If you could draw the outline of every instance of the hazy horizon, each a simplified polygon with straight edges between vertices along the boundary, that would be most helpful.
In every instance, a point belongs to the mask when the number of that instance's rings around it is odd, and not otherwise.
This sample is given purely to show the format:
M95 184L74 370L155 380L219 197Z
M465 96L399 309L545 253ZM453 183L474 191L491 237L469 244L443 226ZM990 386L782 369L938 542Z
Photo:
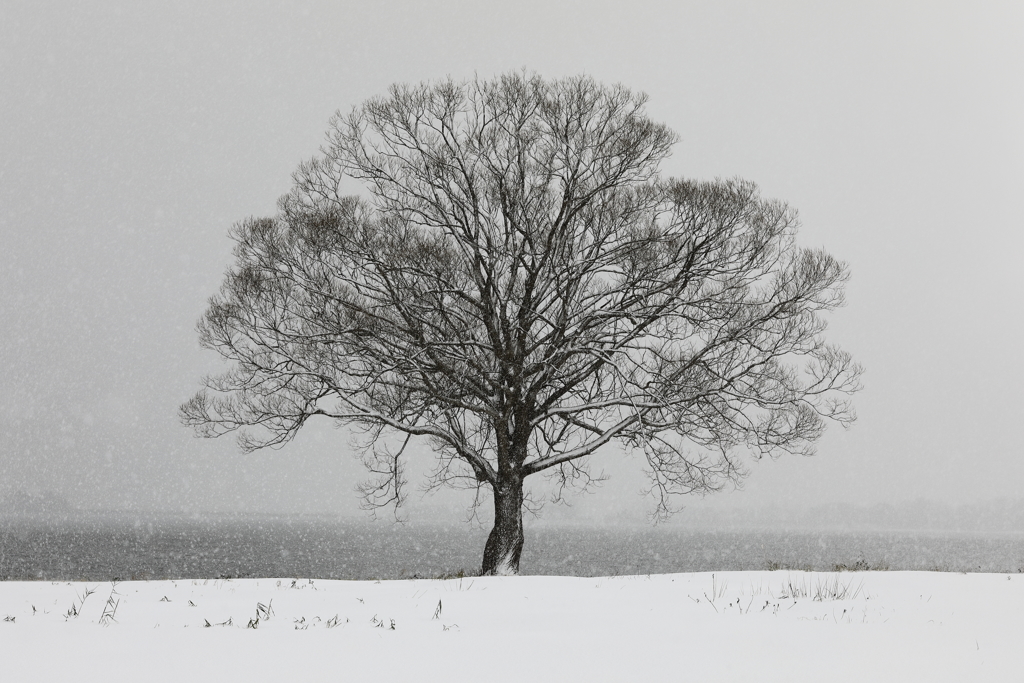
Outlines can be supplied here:
M997 498L963 504L952 504L922 499L892 503L826 503L809 505L770 503L749 505L709 504L688 506L668 520L655 524L646 513L651 509L619 499L613 508L548 505L540 514L524 516L527 529L554 526L661 528L701 531L759 530L781 532L914 532L1003 534L1024 535L1024 496ZM384 533L391 524L419 526L424 525L488 529L492 514L487 508L481 510L478 518L468 519L468 510L451 500L414 500L398 519L390 512L373 517L361 510L349 512L232 509L102 508L79 508L52 491L32 493L0 489L0 524L20 523L46 525L75 523L151 524L184 520L217 522L304 519L351 524L377 525Z

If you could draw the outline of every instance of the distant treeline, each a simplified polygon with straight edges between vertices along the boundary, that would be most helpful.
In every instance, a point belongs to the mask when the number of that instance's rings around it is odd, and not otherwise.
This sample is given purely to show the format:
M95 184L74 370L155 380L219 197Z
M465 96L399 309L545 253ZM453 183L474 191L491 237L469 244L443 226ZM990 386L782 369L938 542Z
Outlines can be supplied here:
M838 503L800 508L776 506L713 509L705 508L684 510L674 523L687 528L726 528L741 529L778 528L812 530L973 532L978 533L1024 533L1024 499L1003 498L968 504L949 504L924 500L897 503L859 504Z

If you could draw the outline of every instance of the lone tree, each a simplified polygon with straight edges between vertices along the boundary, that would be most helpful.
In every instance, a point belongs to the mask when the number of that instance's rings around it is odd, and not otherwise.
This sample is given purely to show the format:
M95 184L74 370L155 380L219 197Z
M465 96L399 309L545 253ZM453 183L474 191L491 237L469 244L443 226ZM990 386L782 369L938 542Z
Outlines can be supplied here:
M796 247L797 215L781 202L763 199L752 182L662 179L657 172L677 136L645 115L646 96L581 77L551 81L517 72L493 80L394 86L382 97L333 118L322 155L300 166L276 217L247 219L234 227L236 263L198 325L201 343L234 363L226 373L204 379L205 389L181 407L182 420L206 437L238 431L243 450L284 445L314 415L364 429L363 457L374 478L361 488L369 506L398 505L404 496L403 455L411 437L426 437L438 457L430 486L468 484L493 495L494 521L484 549L483 574L517 574L523 545L524 480L535 473L553 476L557 491L591 482L585 458L612 441L644 455L658 516L672 513L679 494L710 491L743 477L743 459L791 453L810 454L828 419L847 425L855 418L847 397L858 388L859 367L846 352L824 342L822 313L842 305L847 267L822 250ZM365 197L343 195L345 177L365 184Z

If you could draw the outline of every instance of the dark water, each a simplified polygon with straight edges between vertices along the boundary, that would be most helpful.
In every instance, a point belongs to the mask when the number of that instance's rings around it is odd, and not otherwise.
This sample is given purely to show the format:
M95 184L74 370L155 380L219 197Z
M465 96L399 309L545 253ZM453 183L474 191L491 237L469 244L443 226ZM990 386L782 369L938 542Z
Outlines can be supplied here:
M54 524L0 523L0 580L109 580L238 577L305 577L327 579L389 579L478 572L486 531L470 526L451 526L374 524L286 518L207 521L172 519L132 522L97 521ZM529 529L521 567L524 574L588 576L703 571L754 570L782 568L832 571L842 566L863 569L1013 572L1024 571L1024 535L998 536L976 534L737 531L699 532L668 528L596 528L543 526Z

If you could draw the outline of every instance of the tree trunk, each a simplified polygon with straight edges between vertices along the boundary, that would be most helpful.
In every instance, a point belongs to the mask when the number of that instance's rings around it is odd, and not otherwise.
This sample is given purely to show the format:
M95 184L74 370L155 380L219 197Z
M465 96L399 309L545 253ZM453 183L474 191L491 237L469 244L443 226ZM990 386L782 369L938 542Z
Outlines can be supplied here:
M518 575L520 558L524 543L523 524L522 520L523 486L522 479L511 478L493 487L495 511L494 525L488 537L485 547L482 568L482 575Z

